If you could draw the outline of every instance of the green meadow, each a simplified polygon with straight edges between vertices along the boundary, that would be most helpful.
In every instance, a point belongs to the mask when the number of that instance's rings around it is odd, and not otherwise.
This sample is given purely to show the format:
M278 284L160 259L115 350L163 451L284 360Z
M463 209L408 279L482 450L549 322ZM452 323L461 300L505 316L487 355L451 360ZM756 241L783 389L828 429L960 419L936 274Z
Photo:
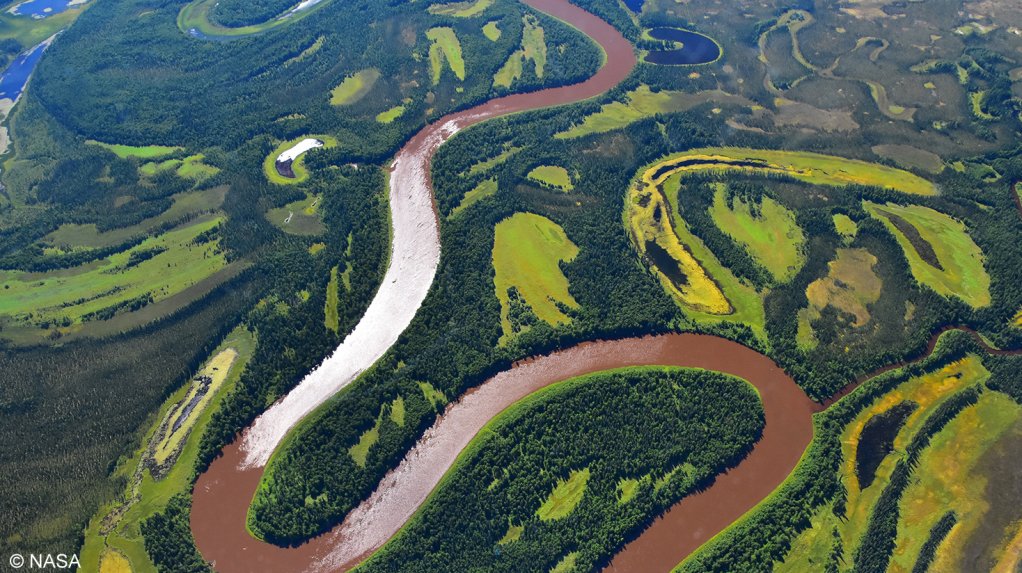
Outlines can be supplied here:
M362 99L372 88L380 77L380 73L377 69L372 68L362 70L346 77L343 81L331 90L330 95L330 104L334 106L341 106L350 105Z
M432 81L434 85L439 83L444 68L445 62L459 80L465 80L465 63L463 57L461 44L452 28L448 27L436 27L428 30L425 34L430 41L429 54L432 76Z
M455 217L461 212L466 209L485 198L496 194L498 187L496 179L490 178L482 181L466 194L458 206L448 215L448 219Z
M806 239L804 233L796 223L794 213L766 195L757 206L750 204L738 197L733 197L729 206L727 185L722 183L714 183L714 200L710 210L711 217L720 230L745 247L755 260L767 269L779 283L786 283L798 273L805 261L804 247Z
M902 206L891 203L882 206L868 201L863 203L867 211L882 222L895 237L903 249L914 277L921 283L930 287L943 296L956 296L975 308L981 308L991 304L990 286L991 280L984 266L985 256L969 235L964 224L947 215L926 207L915 205ZM920 239L930 245L943 269L938 268L923 259L911 238L906 236L892 221L891 216L899 217L918 231Z
M158 145L134 146L119 144L110 144L92 140L85 142L103 148L122 158L153 159L174 153L183 150L183 147Z
M541 165L534 168L528 173L527 178L531 180L564 192L568 192L574 189L571 177L565 168L558 166Z
M514 333L509 317L510 305L508 290L514 287L520 292L525 302L539 319L553 325L563 324L570 320L558 307L557 302L572 307L579 306L568 290L569 284L560 267L561 262L570 262L578 253L578 248L566 235L561 227L547 218L531 213L518 213L496 225L492 259L495 270L495 284L496 294L501 304L501 321L505 339Z
M470 0L463 2L458 2L443 4L434 4L429 6L428 10L429 14L438 15L450 16L458 18L468 18L476 16L483 12L493 4L495 0Z
M514 82L522 76L526 62L533 62L536 77L543 78L547 56L547 50L543 29L536 18L531 15L525 15L523 19L523 36L520 48L512 53L506 62L495 74L493 85L497 87L509 88Z

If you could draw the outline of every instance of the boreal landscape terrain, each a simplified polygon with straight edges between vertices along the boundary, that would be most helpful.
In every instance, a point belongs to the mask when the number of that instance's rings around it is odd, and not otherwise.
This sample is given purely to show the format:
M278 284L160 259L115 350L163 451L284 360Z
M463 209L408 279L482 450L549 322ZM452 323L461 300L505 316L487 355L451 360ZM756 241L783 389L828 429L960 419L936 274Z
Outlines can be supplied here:
M1022 572L1022 5L1015 0L14 0L0 14L0 568L19 568L12 556L65 555L85 572L464 572Z

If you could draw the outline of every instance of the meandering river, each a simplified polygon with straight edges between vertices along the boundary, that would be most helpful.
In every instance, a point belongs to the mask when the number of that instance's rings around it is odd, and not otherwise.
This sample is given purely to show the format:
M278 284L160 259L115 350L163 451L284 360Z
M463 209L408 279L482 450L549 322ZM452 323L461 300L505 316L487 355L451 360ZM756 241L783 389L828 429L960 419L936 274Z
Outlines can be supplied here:
M379 290L359 324L335 351L290 393L267 410L197 479L190 523L199 551L221 572L278 571L348 571L392 538L425 500L478 430L503 410L534 391L567 378L613 368L641 365L689 366L730 373L754 383L761 396L767 422L762 437L748 457L703 492L684 498L625 548L609 568L618 571L668 571L701 544L742 515L778 486L794 467L812 437L811 415L815 406L782 370L761 354L733 342L712 336L681 334L585 343L561 352L525 361L491 378L450 406L395 470L387 474L375 492L331 531L295 548L281 548L252 538L245 528L247 510L269 457L286 434L305 416L346 386L381 357L410 323L432 284L440 258L439 227L430 181L430 162L437 149L459 130L482 121L516 112L578 101L601 94L622 81L636 64L632 45L610 25L564 0L524 0L528 5L569 23L597 41L607 58L599 73L579 84L504 97L446 117L420 131L400 151L393 162L389 188L393 236L391 261Z

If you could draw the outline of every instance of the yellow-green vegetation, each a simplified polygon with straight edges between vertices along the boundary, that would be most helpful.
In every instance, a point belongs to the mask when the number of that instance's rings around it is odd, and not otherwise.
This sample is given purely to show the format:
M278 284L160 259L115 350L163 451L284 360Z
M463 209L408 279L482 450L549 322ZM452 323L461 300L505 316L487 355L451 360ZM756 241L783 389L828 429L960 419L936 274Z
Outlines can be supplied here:
M493 4L493 0L468 0L468 1L443 4L434 4L428 7L429 14L442 15L463 18L467 18L475 16L481 13Z
M549 573L569 573L575 571L576 562L579 555L578 551L569 553L552 568L550 569Z
M519 147L513 147L505 145L502 149L501 153L495 156L478 162L472 165L468 171L469 176L488 171L507 160L510 157L523 149Z
M156 421L146 433L139 448L118 464L111 479L127 484L123 499L101 508L89 523L80 555L83 571L108 571L107 566L123 567L109 571L155 572L156 568L149 559L139 529L141 522L164 509L171 497L191 490L191 478L198 456L201 438L212 417L226 395L233 391L256 346L256 337L242 324L232 331L210 356L217 357L229 349L236 353L231 369L218 390L192 420L192 431L184 438L175 462L158 479L151 473L148 458L159 437L158 431L162 423L192 390L192 384L186 384L166 400L155 417ZM209 362L201 368L208 369Z
M420 381L418 384L424 396L431 404L435 408L444 406L448 401L445 395L442 391L438 390L429 383Z
M121 158L151 159L171 154L183 150L183 147L158 145L134 146L119 144L110 144L92 140L88 140L86 143L104 148Z
M4 9L0 14L0 40L13 39L26 48L36 46L57 33L68 28L87 7L93 3L89 2L68 6L66 10L57 14L49 14L44 18L36 18L26 15L15 15L10 13L10 7L19 2L4 2Z
M818 343L812 328L812 322L820 318L822 311L829 306L840 312L855 317L850 326L857 328L865 327L872 319L868 307L880 298L883 282L874 270L878 260L875 256L865 249L839 249L835 260L828 263L828 275L811 283L805 291L810 305L798 312L798 323L797 340L800 347L806 349L815 347Z
M555 138L566 139L607 132L625 127L635 122L658 114L682 111L708 101L723 103L750 103L743 98L718 90L690 93L679 91L662 90L654 92L647 85L643 84L625 95L625 101L616 101L603 105L599 111L584 118L582 122L573 126L565 131L555 134Z
M997 117L991 114L984 109L984 103L987 95L986 91L969 92L969 100L972 113L975 118L984 121L993 121L997 119Z
M202 154L196 154L180 159L170 159L159 162L148 162L139 166L139 172L143 175L151 177L162 171L174 170L180 177L197 181L202 181L219 173L220 169L202 162L206 157Z
M847 492L846 512L843 520L834 516L829 507L822 508L812 520L812 526L795 539L784 562L774 567L776 573L794 573L821 570L828 560L832 545L831 531L836 528L844 543L846 557L851 555L867 525L873 506L888 483L898 460L931 413L950 396L963 389L986 381L990 376L979 357L970 355L923 375L911 378L875 401L870 407L864 409L847 425L842 434L842 462L839 470ZM905 420L893 443L893 454L887 456L877 468L873 482L865 490L860 488L855 468L857 450L863 429L870 419L906 401L915 402L918 406ZM930 444L935 444L949 434L946 427ZM923 472L917 469L912 479L919 479ZM932 518L937 520L944 512L940 512ZM923 535L920 544L928 536Z
M717 284L686 246L672 227L670 213L663 191L660 186L650 184L649 179L656 167L643 172L642 182L632 185L626 203L626 226L635 245L642 256L648 259L665 289L684 307L712 315L727 315L735 311Z
M855 238L858 232L858 225L849 216L842 213L834 214L832 218L836 231L848 242Z
M277 227L290 234L306 236L317 236L325 232L326 228L319 213L320 198L316 195L308 194L304 198L287 204L282 207L269 210L266 214L266 218Z
M640 482L638 479L626 478L620 480L617 486L618 501L621 505L627 503L634 498L637 493Z
M494 76L493 86L508 88L521 77L524 70L525 62L529 61L533 62L536 76L542 79L546 63L547 51L543 28L539 25L539 21L533 15L524 15L523 20L523 33L521 47L510 55L507 61Z
M258 24L236 27L228 27L212 22L209 17L209 13L219 0L194 0L181 8L177 18L177 26L183 32L192 36L194 30L202 35L211 38L223 38L247 36L257 34L292 23L313 13L324 6L330 4L330 0L323 0L302 10L287 13L267 20Z
M209 360L193 381L191 386L179 404L168 413L161 431L162 435L152 452L152 459L158 464L162 464L178 450L199 416L218 393L238 356L238 352L232 348L226 348Z
M536 512L537 517L542 521L549 521L561 519L571 514L580 502L585 492L590 475L590 471L587 467L581 470L572 471L566 480L559 480L554 488L547 498Z
M570 191L574 188L571 177L565 168L558 166L541 165L534 168L527 175L528 179L559 190L566 192Z
M453 29L449 27L437 27L427 30L426 35L430 41L429 52L433 85L439 84L445 61L459 80L465 80L465 63L463 58L461 45Z
M484 198L494 195L498 189L496 178L490 178L482 181L466 194L458 206L449 214L448 219L455 217L461 212Z
M764 196L758 204L748 203L740 197L729 197L726 184L714 182L714 200L710 210L711 217L719 229L744 246L753 258L768 270L779 283L787 282L797 274L805 262L804 250L805 238L803 231L796 223L794 213L770 197Z
M320 253L326 248L326 244L322 242L312 243L308 249L309 254L314 256Z
M509 290L516 289L525 303L539 319L555 326L569 321L569 317L558 308L558 303L575 308L578 304L568 291L569 284L560 267L561 262L571 262L579 252L578 248L566 235L561 227L547 218L531 213L518 213L496 225L492 258L495 270L494 279L496 294L501 304L501 322L504 339L522 330L513 326L513 301L516 305L521 303L510 299Z
M104 551L100 562L99 573L132 573L131 564L124 555L117 551L108 549Z
M372 68L359 71L349 76L345 77L343 81L331 90L330 95L330 104L336 106L343 106L350 105L362 99L372 88L380 76L379 70Z
M375 445L379 438L380 430L386 408L384 406L377 417L373 426L361 434L358 442L349 448L349 454L356 464L360 467L365 468L368 455L370 448Z
M403 427L405 423L405 419L406 409L403 397L399 395L391 404L390 417L391 421L399 427Z
M508 530L502 538L498 541L498 545L505 545L519 540L524 532L524 526L520 525L509 524Z
M1014 324L1019 327L1022 327L1022 310L1021 310L1015 315L1014 320Z
M211 276L227 264L216 237L207 239L223 221L223 217L213 217L190 223L143 241L138 245L100 260L68 269L37 273L17 271L0 271L0 284L4 294L0 299L0 315L8 315L18 322L26 324L47 323L73 329L79 328L82 321L107 318L106 314L136 310L152 302L163 300Z
M324 323L326 327L336 333L339 328L339 316L338 312L339 306L339 291L340 285L338 267L335 266L331 268L329 281L327 286L325 307L324 312Z
M913 479L902 496L896 547L888 571L892 573L909 573L930 530L945 512L954 510L959 522L941 545L931 571L960 570L963 546L979 525L990 508L990 500L985 497L988 478L978 466L981 459L1007 432L1022 427L1022 408L1005 394L986 391L975 405L965 409L936 436L921 457Z
M486 38L494 42L496 42L500 37L502 32L498 26L498 21L491 21L486 23L483 27L483 33Z
M325 42L326 36L319 36L316 41L297 55L284 62L283 66L288 67L294 64L299 63L310 57L321 49Z
M964 224L938 211L918 205L898 205L891 203L882 206L868 201L863 204L869 213L880 220L896 238L907 258L913 275L917 281L930 287L945 297L957 296L974 308L981 308L991 304L990 285L991 280L984 266L984 255L969 235Z
M733 171L783 175L814 184L835 186L860 185L876 186L910 194L928 196L938 194L935 186L930 182L904 170L867 162L809 152L752 149L746 148L700 148L672 155L658 163L660 173L654 183L659 184L674 172L715 171Z
M397 105L376 115L376 121L383 124L387 124L391 123L403 115L406 110L406 105Z
M78 224L66 223L40 240L43 245L64 252L68 252L81 248L101 248L120 244L136 236L150 233L165 224L180 220L189 216L214 211L222 205L227 191L226 185L212 188L175 194L171 198L173 202L167 210L160 214L130 226L100 232L95 224Z
M273 151L264 158L263 169L264 174L272 183L281 184L295 184L305 181L309 174L304 165L304 158L307 152L300 155L293 161L291 166L295 177L291 178L284 177L277 172L276 161L281 154L306 138L318 139L324 143L323 148L335 147L339 141L334 137L322 134L313 134L281 142L275 147Z

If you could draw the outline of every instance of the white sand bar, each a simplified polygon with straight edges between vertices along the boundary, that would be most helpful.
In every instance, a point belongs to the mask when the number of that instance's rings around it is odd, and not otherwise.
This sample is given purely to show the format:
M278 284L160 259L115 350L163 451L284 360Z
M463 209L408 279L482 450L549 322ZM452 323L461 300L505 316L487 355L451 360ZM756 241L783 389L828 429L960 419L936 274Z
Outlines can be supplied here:
M306 138L283 152L277 157L276 162L283 162L292 161L302 154L312 149L322 147L324 146L324 142L320 140L312 138Z

